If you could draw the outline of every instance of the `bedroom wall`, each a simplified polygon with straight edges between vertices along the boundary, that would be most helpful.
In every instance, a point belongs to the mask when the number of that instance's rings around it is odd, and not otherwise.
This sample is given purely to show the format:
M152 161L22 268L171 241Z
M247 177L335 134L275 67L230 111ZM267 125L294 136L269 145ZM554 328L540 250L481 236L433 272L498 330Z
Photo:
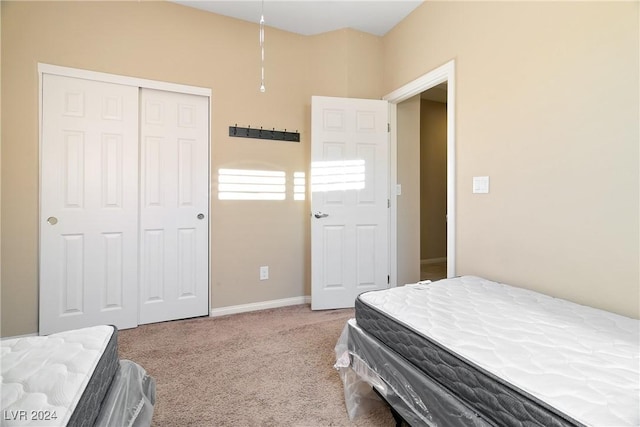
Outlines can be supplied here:
M310 135L310 97L314 95L380 98L382 94L381 39L354 30L343 30L308 38L267 27L265 52L266 94L259 94L260 72L257 25L165 2L23 2L1 1L2 89L1 248L1 336L10 336L37 332L38 294L38 62L212 88L211 207L212 235L211 260L211 304L215 308L310 295L309 201L255 202L217 201L217 169L230 167L284 170L288 174L298 171L308 172ZM294 129L301 133L301 144L227 137L227 127L235 124ZM270 280L260 282L258 272L261 265L270 265Z
M388 93L450 60L456 60L456 108L457 274L473 274L531 289L636 318L640 316L639 229L639 6L636 2L425 2L384 37L384 93ZM472 176L490 175L490 194L472 195Z

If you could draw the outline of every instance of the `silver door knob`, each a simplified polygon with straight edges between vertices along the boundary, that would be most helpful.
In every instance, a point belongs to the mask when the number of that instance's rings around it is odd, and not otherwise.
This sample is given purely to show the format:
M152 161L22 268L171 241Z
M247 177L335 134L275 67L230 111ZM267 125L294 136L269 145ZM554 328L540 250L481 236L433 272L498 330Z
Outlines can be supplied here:
M317 219L328 217L329 215L330 214L319 212L315 212L317 213L314 213L315 218L319 218Z
M52 216L47 218L47 223L49 223L51 225L56 225L58 223L58 219L57 218Z
M203 213L199 213L197 216L198 219L201 220L205 218L203 217L205 217Z

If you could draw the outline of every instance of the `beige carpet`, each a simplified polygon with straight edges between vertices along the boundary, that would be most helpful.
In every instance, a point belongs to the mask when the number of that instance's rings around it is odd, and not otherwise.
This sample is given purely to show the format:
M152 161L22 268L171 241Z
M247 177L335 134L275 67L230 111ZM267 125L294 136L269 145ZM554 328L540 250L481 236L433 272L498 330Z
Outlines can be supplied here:
M350 422L345 407L342 383L338 373L334 368L334 346L347 319L353 317L353 310L311 311L308 304L215 318L203 318L146 325L134 329L119 331L120 358L133 360L142 365L157 381L157 400L154 413L153 425L162 427L185 426L395 426L390 412L383 406Z

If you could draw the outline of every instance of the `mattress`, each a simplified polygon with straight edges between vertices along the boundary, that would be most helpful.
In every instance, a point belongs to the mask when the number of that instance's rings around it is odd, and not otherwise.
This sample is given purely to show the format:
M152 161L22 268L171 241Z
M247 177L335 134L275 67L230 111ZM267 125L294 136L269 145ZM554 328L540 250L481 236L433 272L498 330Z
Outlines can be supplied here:
M117 328L103 325L93 327L63 332L46 336L11 339L1 341L2 426L93 426L100 411L102 402L119 367L117 348Z
M356 322L364 331L382 342L491 423L498 425L520 425L563 426L582 425L605 426L640 426L640 321L472 276L465 276L426 284L418 284L361 294L356 301Z

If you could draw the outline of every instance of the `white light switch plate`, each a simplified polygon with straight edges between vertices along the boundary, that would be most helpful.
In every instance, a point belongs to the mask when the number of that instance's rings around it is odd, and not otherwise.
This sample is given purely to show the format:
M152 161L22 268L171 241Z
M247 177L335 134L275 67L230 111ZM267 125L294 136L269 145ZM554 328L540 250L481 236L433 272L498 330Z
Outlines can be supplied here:
M489 193L489 177L487 176L480 176L476 177L473 177L473 193L476 194L485 194Z

